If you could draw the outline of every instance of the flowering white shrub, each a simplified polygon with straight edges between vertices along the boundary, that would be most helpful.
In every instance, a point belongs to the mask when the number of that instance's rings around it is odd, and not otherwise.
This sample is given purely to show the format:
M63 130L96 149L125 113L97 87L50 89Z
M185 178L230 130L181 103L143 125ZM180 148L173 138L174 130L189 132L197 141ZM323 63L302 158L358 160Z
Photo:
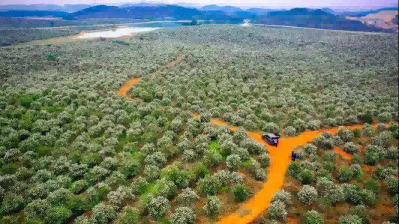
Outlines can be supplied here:
M304 185L300 190L297 195L299 199L303 204L308 205L309 205L316 201L318 196L317 190L312 186L308 185Z
M345 216L342 216L340 217L338 222L340 223L338 224L361 224L362 222L362 220L356 215L349 215Z
M209 196L208 195L207 200L203 208L205 212L208 216L216 216L219 212L219 210L222 204L219 199L215 196Z
M296 134L296 129L294 127L290 126L286 127L284 130L284 134L290 137L295 136Z
M291 197L290 193L284 190L279 190L273 197L272 201L276 201L278 200L282 202L287 205L290 205L292 203L291 198Z
M198 200L199 198L199 197L196 192L192 190L192 189L188 187L189 188L183 189L182 193L177 196L177 201L181 204L185 206L189 206L195 202L195 200Z
M170 203L168 199L162 196L158 196L156 197L152 197L149 202L147 206L147 209L151 218L155 220L156 220L161 217L167 212L171 209Z
M344 151L352 154L354 153L358 153L360 151L360 147L355 144L352 142L348 142L346 143L345 143L343 147Z
M239 167L240 163L241 163L241 159L239 155L233 154L234 155L229 155L226 159L226 165L229 169L233 170Z
M287 217L288 213L286 210L286 206L283 202L279 200L276 200L271 203L270 204L268 211L270 219L281 221L285 221Z
M178 207L175 212L172 216L171 223L174 224L193 224L196 216L194 212L191 208L187 207Z
M24 212L25 216L29 219L44 219L46 215L47 211L50 207L50 205L46 200L38 199L31 202L24 208Z
M116 213L113 207L109 205L105 205L104 203L100 203L93 208L92 219L93 223L98 224L106 224L110 221L116 218Z

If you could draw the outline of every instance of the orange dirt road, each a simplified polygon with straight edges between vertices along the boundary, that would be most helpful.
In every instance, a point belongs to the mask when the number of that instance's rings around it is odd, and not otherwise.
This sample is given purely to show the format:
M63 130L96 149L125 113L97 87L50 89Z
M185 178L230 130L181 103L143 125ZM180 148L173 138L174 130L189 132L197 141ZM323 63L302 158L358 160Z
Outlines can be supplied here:
M127 98L127 93L130 89L133 86L138 84L141 78L133 78L129 80L118 90L117 95L120 96L126 96ZM172 61L169 62L156 71L157 72L151 73L153 74L160 71L162 69L166 67L167 68L174 66L177 63L182 61L183 59L181 53L178 53L176 60ZM150 73L149 75L151 75Z
M334 134L338 131L338 127L328 129L323 129L316 131L306 131L295 137L280 138L278 147L268 146L268 149L271 161L268 173L267 180L264 184L262 189L243 205L234 213L218 221L217 224L246 224L252 222L267 209L275 193L282 188L286 171L291 161L291 153L297 146L304 145L320 135L326 131ZM210 123L220 126L229 126L229 130L236 131L237 127L228 125L229 123L216 119L211 119ZM262 139L261 133L253 132L247 132L248 136L249 137L265 145L266 147L266 143ZM335 151L347 159L350 159L350 155L345 152L341 149L335 147ZM361 129L362 125L346 126L345 128L353 130L357 128ZM192 117L199 118L199 114L192 114Z
M291 153L297 146L304 145L320 135L326 131L336 135L338 128L336 127L329 129L323 129L316 131L306 131L297 136L293 137L280 138L278 147L268 146L269 153L271 160L266 182L264 183L263 188L250 199L235 212L217 222L217 224L247 224L252 222L264 212L268 207L275 193L282 188L286 171L291 161ZM117 93L120 96L124 96L129 98L126 94L131 87L139 83L140 78L133 78L125 83L119 90ZM236 131L238 127L232 126L228 123L218 119L211 119L210 123L219 126L229 126L229 130ZM256 141L266 145L266 143L262 140L261 133L253 132L247 132L248 136ZM161 68L167 67L171 67L182 60L182 56L179 54L176 60L168 63ZM333 149L345 158L350 159L350 155L345 152L340 148ZM362 125L346 126L345 128L353 130L357 128L361 129ZM198 119L200 115L192 113L193 117ZM373 125L375 128L376 124Z

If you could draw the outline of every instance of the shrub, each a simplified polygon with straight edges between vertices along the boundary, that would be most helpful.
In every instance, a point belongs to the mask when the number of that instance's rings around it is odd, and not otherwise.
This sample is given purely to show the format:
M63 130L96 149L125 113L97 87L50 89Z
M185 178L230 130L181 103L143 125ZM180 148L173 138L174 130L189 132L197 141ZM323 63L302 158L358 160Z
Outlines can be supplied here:
M218 152L215 150L207 150L205 153L205 162L211 166L215 166L219 164L223 159L222 155Z
M361 135L361 130L357 128L352 132L354 133L354 137L357 138L359 138Z
M67 207L74 213L78 213L82 212L87 208L88 202L86 198L82 195L75 195L68 201L67 202Z
M316 154L317 150L317 147L315 145L311 144L306 144L305 148L304 148L306 153L311 154Z
M399 157L399 152L397 147L393 146L392 145L389 149L388 147L387 158L390 159L398 159Z
M56 206L59 205L65 205L67 201L71 199L73 195L69 190L62 188L59 189L50 193L47 199L49 203Z
M105 196L111 191L111 189L108 184L103 183L99 183L94 187L89 188L86 192L89 200L96 201Z
M50 204L46 201L47 200L37 199L28 204L25 208L24 211L25 216L29 219L38 219L43 220L45 217L47 213L47 211L50 207Z
M377 152L371 151L367 151L367 148L365 153L366 157L365 163L369 165L375 165L379 160L379 156Z
M325 149L332 149L334 145L334 143L332 139L333 138L327 138L322 135L323 136L316 137L314 140L315 145L318 147Z
M306 205L309 205L316 201L318 196L317 191L315 188L309 185L304 185L300 190L298 193L298 197L301 202Z
M261 167L264 168L268 167L270 164L270 158L269 154L265 153L264 153L260 155L259 158Z
M208 195L207 200L203 208L205 212L207 215L212 217L216 216L219 212L220 206L221 208L221 203L219 199L215 196L209 196Z
M163 178L156 181L154 186L153 189L153 194L158 196L162 196L167 198L169 199L174 198L174 197L176 194L177 188L174 182L168 180L164 178Z
M362 165L363 163L363 161L361 156L358 152L357 154L352 155L351 162L351 164L357 164Z
M278 132L279 128L278 125L274 124L276 123L268 122L270 123L267 123L264 125L262 130L265 132L275 133Z
M93 208L92 219L95 224L108 224L109 222L110 221L116 218L116 213L113 207L109 205L106 205L102 203L100 203Z
M291 137L291 136L295 136L296 134L296 129L294 127L290 126L286 127L284 130L284 134Z
M258 155L264 152L265 147L264 144L255 141L255 140L248 138L247 139L241 142L240 146L248 150L249 153L253 155Z
M324 223L324 219L323 215L314 210L310 210L312 211L307 211L305 215L305 224L322 224Z
M269 216L270 219L274 220L285 221L287 217L288 213L286 210L286 207L284 203L278 200L276 200L271 203L268 210Z
M190 162L194 160L196 156L196 154L193 150L187 149L188 150L184 150L183 153L183 160L186 162Z
M361 166L358 164L354 164L350 166L350 170L352 171L353 175L353 177L360 179L362 175Z
M321 121L319 120L311 120L313 121L309 121L308 126L309 129L312 130L319 130L321 126Z
M157 196L151 198L147 206L147 209L151 218L155 220L159 219L160 218L167 212L171 209L170 203L168 199L162 196Z
M346 215L348 216L344 216L340 217L338 223L341 224L361 224L362 222L362 220L356 215Z
M119 186L116 191L113 191L109 192L107 196L108 200L115 209L115 210L119 210L122 206L122 203L127 200L129 200L133 198L132 192L130 188L123 186Z
M378 116L378 120L383 123L389 122L392 118L392 117L391 113L387 112L382 112L384 113L380 113Z
M360 147L355 144L352 142L348 142L344 144L343 148L345 152L353 154L354 153L358 153L360 151Z
M339 178L340 181L343 182L347 182L352 179L353 175L353 173L351 169L347 167L343 167L339 172L338 174Z
M291 162L289 165L288 169L288 173L293 177L297 178L298 174L302 171L302 169L299 162Z
M235 172L232 172L231 175L231 177L233 184L238 185L242 184L244 180L243 175L242 177L239 173Z
M76 194L83 192L88 186L89 185L86 180L79 180L75 182L74 182L71 187L72 192Z
M271 201L276 201L278 200L282 202L286 205L290 205L292 203L291 201L291 197L290 193L284 190L280 190L273 196L273 200Z
M187 189L183 189L182 193L177 196L177 201L181 204L185 206L189 206L193 204L195 201L199 199L199 197L195 191L194 191L190 188L185 188Z
M121 169L121 171L125 176L129 178L129 177L133 177L137 175L139 173L140 169L140 164L137 160L133 159L128 159L124 161L123 164L120 169Z
M148 181L152 181L158 178L159 178L160 174L160 170L157 166L151 165L146 165L144 170L144 174L146 178Z
M153 165L158 167L160 168L164 166L167 160L163 153L159 152L155 152L155 153L148 155L145 159L145 164L149 165Z
M132 208L132 207L128 205L129 206L124 207L122 211L118 216L117 221L118 224L133 224L138 222L140 218L139 213L139 212L136 208Z
M329 191L327 196L332 203L338 203L344 201L346 197L344 190L345 189L341 186L335 186Z
M356 205L362 203L362 198L360 194L360 189L358 186L350 184L342 184L343 189L345 196L346 199L351 203Z
M332 181L325 177L319 177L318 179L317 177L316 187L318 191L321 195L327 195L330 191L332 189L336 186L335 185Z
M265 180L266 176L265 171L261 168L259 168L254 171L254 175L255 179L260 181L261 180Z
M378 181L379 180L371 179L369 180L367 180L364 184L364 188L373 192L375 193L373 194L378 194L380 191L380 185Z
M340 135L340 137L344 142L348 142L352 141L354 137L354 133L350 130L349 129L346 129L342 131L344 132Z
M247 188L242 185L235 185L233 189L233 193L234 195L235 201L240 202L245 201L249 196L250 198L251 193Z
M240 156L239 156L235 154L231 155L229 155L226 159L226 165L229 169L233 170L238 168L241 162L241 160Z
M166 178L166 179L171 181L176 184L179 188L184 188L188 186L192 178L192 173L181 168L181 163L177 162L174 163L168 166L162 170L162 174L161 176Z
M147 188L148 184L147 180L144 178L140 176L133 180L131 185L132 193L137 194L143 194Z
M3 212L7 214L10 213L15 212L19 210L23 207L24 203L24 200L22 196L21 195L17 195L13 193L10 193L5 196L2 203L2 208Z
M394 177L391 176L389 177L385 180L385 185L386 183L389 192L393 195L397 194L399 193L398 189L399 187L399 183L398 179L397 179Z
M359 205L352 207L349 211L351 215L355 215L362 219L363 221L363 222L367 220L368 209L367 208L365 205Z
M194 212L191 208L187 207L178 207L175 212L172 216L171 221L172 224L193 224L196 216Z
M369 137L374 136L375 132L373 127L370 124L366 123L365 123L362 128L363 134L364 135Z
M238 144L248 137L247 135L247 131L242 127L238 127L236 132L234 133L233 138L234 142L237 144Z
M303 169L297 176L298 180L300 180L302 184L305 184L303 185L309 184L313 182L313 178L314 172L308 169Z
M368 205L372 205L374 204L376 199L376 195L371 191L366 189L362 189L360 192L360 194L362 198L363 203L364 203Z
M47 212L47 214L44 220L46 224L61 224L65 223L72 214L71 210L67 209L68 208L61 206L57 206L59 207L50 207Z

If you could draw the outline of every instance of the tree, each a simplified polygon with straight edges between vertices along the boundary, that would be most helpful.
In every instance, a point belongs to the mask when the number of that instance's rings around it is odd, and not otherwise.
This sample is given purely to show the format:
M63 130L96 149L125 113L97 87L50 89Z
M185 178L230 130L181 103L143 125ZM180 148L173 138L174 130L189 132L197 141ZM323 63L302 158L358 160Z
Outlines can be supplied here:
M154 197L151 197L151 198L147 206L147 209L151 218L155 220L159 219L160 218L167 212L171 209L170 203L168 199L162 196L158 196Z
M203 208L208 216L212 217L216 216L219 212L219 210L222 204L221 203L219 199L215 196L209 196L208 195L207 200Z

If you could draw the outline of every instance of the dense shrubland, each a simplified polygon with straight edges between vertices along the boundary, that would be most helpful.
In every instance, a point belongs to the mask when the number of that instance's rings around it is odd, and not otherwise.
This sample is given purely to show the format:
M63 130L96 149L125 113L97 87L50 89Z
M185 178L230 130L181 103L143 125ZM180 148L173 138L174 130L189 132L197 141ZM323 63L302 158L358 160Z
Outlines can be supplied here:
M339 224L354 223L395 223L399 222L398 215L398 142L396 138L398 133L398 126L395 122L388 127L380 123L376 129L367 124L361 129L350 130L339 128L336 136L326 132L304 147L300 147L295 151L302 156L299 160L290 163L287 173L284 188L274 196L273 202L264 217L274 220L285 221L287 216L299 222L309 224L322 223L326 220L338 222ZM321 141L332 141L333 147L340 147L349 145L365 150L352 150L346 151L352 155L350 159L344 159L334 150L322 146L327 144L317 144ZM281 201L280 205L274 201ZM343 143L345 138L348 143ZM373 134L369 134L372 128ZM263 218L257 221L261 222Z
M307 129L314 130L324 127L355 124L361 122L387 122L398 119L397 102L398 43L394 36L388 36L348 33L332 31L319 31L272 29L236 28L224 27L215 32L214 27L204 28L189 28L153 32L144 37L148 40L166 38L185 45L185 60L177 66L150 79L131 91L132 97L139 97L146 101L158 99L176 107L212 117L219 118L238 126L242 126L247 129L274 132L279 130L287 136L293 136Z
M377 120L384 122L397 120L397 44L392 36L386 36L320 31L282 30L257 28L249 29L227 26L205 27L166 29L142 35L142 39L90 41L44 46L13 46L0 50L0 173L0 214L2 223L17 223L21 222L41 224L63 223L88 224L126 223L158 221L175 223L212 222L231 211L257 191L267 177L266 172L271 160L264 145L248 138L245 130L282 131L287 135L295 135L307 129ZM390 161L396 161L398 154L391 139L398 131L380 125L376 131L365 124L361 136L369 136L371 142L364 153L359 154L358 133L343 130L338 136L324 135L306 147L301 155L310 161L291 164L289 172L304 184L295 195L285 190L277 194L268 211L274 220L283 220L290 215L291 199L303 201L305 207L322 195L338 204L346 200L359 205L370 206L379 202L380 186L386 186L397 204L397 179L390 176L398 170ZM127 80L134 77L143 77L138 85L128 94L141 99L132 101L116 96L115 91ZM337 167L335 155L327 149L339 144L352 154L354 162L346 167ZM361 164L378 164L371 180L359 187L351 182L362 176ZM217 117L242 127L233 133L226 127L216 127L209 124L210 117ZM185 59L174 67L160 69L162 65L176 58L179 51ZM309 211L305 216L310 220L320 220L319 211ZM335 186L331 179L338 180L342 179L342 187ZM313 176L316 169L323 175L324 179ZM200 119L192 118L190 111L199 113ZM324 170L318 166L323 162Z

